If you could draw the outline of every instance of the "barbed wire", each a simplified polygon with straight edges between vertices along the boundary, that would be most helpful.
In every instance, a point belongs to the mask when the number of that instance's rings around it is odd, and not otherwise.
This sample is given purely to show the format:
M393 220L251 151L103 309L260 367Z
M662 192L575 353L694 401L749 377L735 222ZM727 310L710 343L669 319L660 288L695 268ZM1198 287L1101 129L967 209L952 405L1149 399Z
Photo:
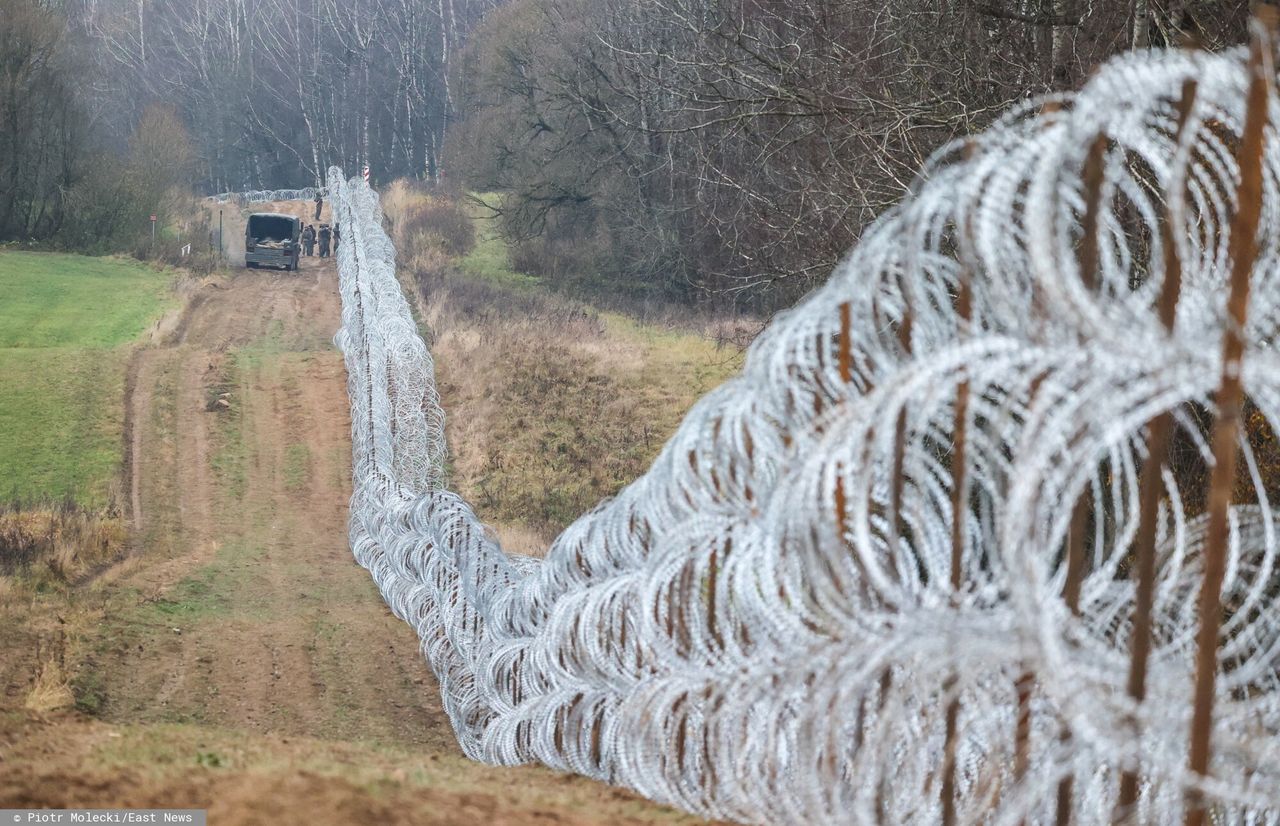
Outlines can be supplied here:
M1280 139L1268 125L1262 145L1260 220L1240 370L1223 363L1240 188L1252 176L1235 158L1248 141L1250 77L1275 77L1269 47L1261 66L1246 53L1145 52L1112 60L1078 95L1028 103L970 141L945 148L928 164L910 197L868 231L824 287L776 319L751 346L743 373L698 401L645 475L570 525L540 559L506 554L464 501L446 489L444 424L429 355L400 290L376 192L331 168L328 186L345 241L337 252L344 322L336 340L346 359L354 428L350 544L395 613L417 630L463 752L491 764L539 763L621 785L698 814L755 823L1174 823L1207 808L1220 824L1280 824L1280 615L1275 516L1263 476L1268 458L1248 432L1235 439L1244 467L1228 517L1214 677L1211 772L1194 771L1187 757L1197 695L1198 596L1213 562L1212 511L1201 495L1214 455L1220 385L1238 378L1264 433L1280 430ZM1280 99L1268 83L1261 113L1280 124ZM1135 692L1135 651L1146 638L1150 649ZM1137 573L1146 542L1155 560L1148 579ZM1171 423L1171 451L1154 438L1161 420Z
M220 204L227 203L234 203L242 207L250 204L257 203L292 201L311 201L318 197L328 197L328 187L310 187L301 189L255 190L240 192L225 192L209 196L207 200Z

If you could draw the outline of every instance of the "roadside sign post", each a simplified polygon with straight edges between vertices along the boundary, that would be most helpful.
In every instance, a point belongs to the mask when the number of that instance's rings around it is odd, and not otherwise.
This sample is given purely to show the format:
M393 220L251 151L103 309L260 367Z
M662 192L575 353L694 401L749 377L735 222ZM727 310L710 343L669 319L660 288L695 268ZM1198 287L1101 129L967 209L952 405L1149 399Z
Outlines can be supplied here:
M150 214L151 230L151 244L154 249L156 237L156 230L157 214Z

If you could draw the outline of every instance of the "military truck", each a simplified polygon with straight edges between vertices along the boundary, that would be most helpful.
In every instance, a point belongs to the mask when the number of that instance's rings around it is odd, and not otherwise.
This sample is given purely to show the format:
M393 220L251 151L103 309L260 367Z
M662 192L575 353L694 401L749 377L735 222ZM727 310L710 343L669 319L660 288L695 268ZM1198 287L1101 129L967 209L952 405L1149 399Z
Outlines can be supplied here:
M302 221L296 216L274 213L255 213L248 216L245 238L245 260L247 268L272 267L292 271L298 267Z

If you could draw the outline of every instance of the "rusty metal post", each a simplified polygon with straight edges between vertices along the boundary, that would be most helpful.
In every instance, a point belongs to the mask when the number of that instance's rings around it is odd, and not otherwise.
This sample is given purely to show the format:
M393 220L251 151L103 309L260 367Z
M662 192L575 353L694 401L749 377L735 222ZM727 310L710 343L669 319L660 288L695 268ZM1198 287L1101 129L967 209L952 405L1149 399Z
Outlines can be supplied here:
M1085 212L1081 220L1082 234L1079 255L1080 280L1084 287L1091 290L1097 287L1100 254L1098 240L1098 232L1108 139L1105 132L1097 135L1091 143L1083 166L1083 180L1085 188ZM1065 556L1066 574L1063 592L1064 600L1073 615L1079 616L1079 603L1085 568L1085 534L1090 512L1088 492L1081 494L1074 506L1066 543ZM1056 823L1060 826L1067 826L1071 821L1074 778L1069 775L1060 780L1057 792Z
M1200 593L1193 717L1190 734L1189 769L1202 776L1209 774L1217 669L1218 640L1221 624L1221 590L1224 578L1229 527L1228 518L1237 463L1237 445L1243 401L1242 371L1251 273L1257 254L1263 179L1262 159L1271 91L1270 57L1278 16L1274 6L1261 6L1258 11L1248 64L1250 77L1244 126L1239 151L1240 182L1229 244L1231 271L1221 379L1216 399L1218 411L1212 438L1214 461L1208 493L1208 522L1204 555L1204 577ZM1207 813L1201 795L1191 794L1185 823L1189 826L1203 826Z
M960 590L963 578L963 558L965 543L965 520L963 515L967 510L967 426L970 386L967 377L958 384L953 428L952 479L951 501L952 511L951 538L950 582L953 593ZM957 697L950 700L946 711L943 776L940 792L944 826L952 826L955 821L955 758L959 704ZM961 262L957 301L957 311L961 326L960 335L967 335L972 316L973 303L971 259L966 247L970 228L967 224L960 231L958 245ZM976 146L972 140L965 144L963 156L967 162L974 157Z
M1152 644L1152 616L1155 582L1155 545L1159 504L1165 493L1160 470L1167 459L1174 426L1173 414L1165 412L1149 423L1148 453L1140 473L1139 523L1134 552L1137 577L1132 623L1131 658L1127 684L1128 694L1138 705L1145 700L1147 673ZM1166 332L1172 333L1181 289L1182 271L1169 203L1175 195L1166 192L1166 203L1159 230L1164 254L1164 281L1158 301L1158 313ZM1138 801L1139 774L1136 766L1124 771L1121 780L1117 816L1125 816ZM1197 83L1193 78L1184 82L1179 103L1175 145L1180 145L1195 102Z

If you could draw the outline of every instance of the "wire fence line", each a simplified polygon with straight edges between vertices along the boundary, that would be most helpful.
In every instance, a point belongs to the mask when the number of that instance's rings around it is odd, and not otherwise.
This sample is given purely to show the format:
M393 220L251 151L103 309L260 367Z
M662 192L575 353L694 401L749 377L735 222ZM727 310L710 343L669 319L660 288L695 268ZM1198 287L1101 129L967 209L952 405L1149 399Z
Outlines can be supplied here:
M823 288L780 317L752 344L743 373L697 403L647 474L573 523L539 559L505 554L465 501L446 489L444 423L430 358L399 286L376 192L331 168L328 189L345 237L337 256L354 439L350 546L395 613L417 630L463 752L491 764L539 763L615 783L695 813L755 823L1193 823L1280 824L1280 614L1276 527L1257 428L1280 433L1280 142L1273 46L1261 28L1251 49L1218 54L1150 51L1113 60L1077 95L1027 104L979 136L938 153L906 200L865 235ZM1242 471L1223 500L1220 474L1239 454ZM1249 432L1234 418L1248 397Z
M241 207L256 203L261 203L291 201L313 201L316 197L328 197L328 187L310 187L301 189L253 190L241 192L225 192L209 196L205 199L219 204L233 203Z

